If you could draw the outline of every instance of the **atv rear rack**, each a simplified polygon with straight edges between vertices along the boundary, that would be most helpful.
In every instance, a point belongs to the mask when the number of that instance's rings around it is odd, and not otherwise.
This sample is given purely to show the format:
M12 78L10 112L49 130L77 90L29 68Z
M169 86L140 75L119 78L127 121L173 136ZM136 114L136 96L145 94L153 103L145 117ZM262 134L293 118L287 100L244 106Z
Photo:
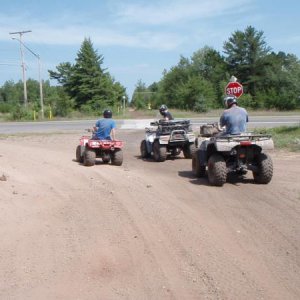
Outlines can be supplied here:
M271 139L272 137L271 135L261 134L257 134L247 133L249 134L234 135L230 135L218 136L212 137L212 139L216 139L216 141L223 141L231 142L250 141L262 141Z
M273 150L274 148L274 144L271 135L259 134L255 134L247 133L249 134L233 135L229 135L210 137L210 141L216 144L216 148L220 151L229 151L234 147L238 145L245 146L252 146L256 145L260 147L264 150Z

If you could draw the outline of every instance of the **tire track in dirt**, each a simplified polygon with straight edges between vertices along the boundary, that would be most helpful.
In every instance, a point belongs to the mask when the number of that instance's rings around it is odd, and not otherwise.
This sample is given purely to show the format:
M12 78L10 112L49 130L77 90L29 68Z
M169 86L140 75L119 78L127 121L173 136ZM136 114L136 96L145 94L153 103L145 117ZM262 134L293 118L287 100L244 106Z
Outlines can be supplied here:
M2 171L7 175L8 181L0 182L2 190L0 197L0 232L2 237L0 263L0 280L6 284L0 288L0 298L38 299L42 296L49 299L100 299L239 299L297 299L300 294L299 237L299 187L295 180L299 175L299 156L288 157L274 153L274 177L269 185L254 185L251 175L247 175L245 180L233 180L219 188L209 186L206 179L195 179L191 173L191 161L180 158L159 163L139 159L139 142L144 134L140 131L119 131L118 136L126 141L123 167L98 164L89 168L74 162L76 146L80 136L73 134L19 137L1 140L0 160Z

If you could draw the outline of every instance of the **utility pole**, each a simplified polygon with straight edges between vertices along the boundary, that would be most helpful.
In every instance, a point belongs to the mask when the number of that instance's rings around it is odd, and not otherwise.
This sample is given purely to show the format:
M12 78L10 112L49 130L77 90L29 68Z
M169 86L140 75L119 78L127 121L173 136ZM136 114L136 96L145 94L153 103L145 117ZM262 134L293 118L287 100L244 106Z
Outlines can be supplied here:
M38 59L38 63L39 75L39 80L40 94L40 98L41 112L41 116L43 120L44 118L44 108L43 101L44 103L43 98L43 91L41 75L41 62L40 57L39 55L35 55Z
M38 66L39 80L40 98L40 103L41 109L42 119L44 119L44 113L43 96L43 91L41 75L41 63L40 56L34 52L27 46L21 41L17 38L13 38L11 39L17 40L32 54L38 59Z
M19 35L19 39L16 40L19 40L20 44L21 63L22 71L22 76L24 88L24 106L27 107L27 94L26 77L26 69L24 61L23 45L22 40L22 36L23 34L31 32L31 30L28 30L26 31L12 32L8 34L15 35L13 34L17 34Z
M123 116L125 116L125 108L126 102L125 104L126 97L124 96L122 96L123 102Z

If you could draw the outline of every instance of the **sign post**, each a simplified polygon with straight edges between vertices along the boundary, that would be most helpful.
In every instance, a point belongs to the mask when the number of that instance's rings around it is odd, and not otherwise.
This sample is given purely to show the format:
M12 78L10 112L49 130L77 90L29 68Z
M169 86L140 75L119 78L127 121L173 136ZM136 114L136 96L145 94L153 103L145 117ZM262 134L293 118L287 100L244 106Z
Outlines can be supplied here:
M243 93L243 85L236 81L234 82L230 82L226 85L225 90L225 94L228 95L233 95L237 97L238 99Z

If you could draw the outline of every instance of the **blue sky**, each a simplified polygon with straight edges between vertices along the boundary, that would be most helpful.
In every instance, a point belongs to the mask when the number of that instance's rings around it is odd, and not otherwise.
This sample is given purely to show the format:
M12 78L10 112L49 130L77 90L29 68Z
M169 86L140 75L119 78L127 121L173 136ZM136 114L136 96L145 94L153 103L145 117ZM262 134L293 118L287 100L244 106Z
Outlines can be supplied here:
M126 87L127 93L131 96L137 82L141 80L147 85L160 80L164 69L168 70L179 62L180 55L190 58L194 52L205 46L211 46L223 55L223 43L237 30L243 30L250 25L263 32L267 44L274 52L282 51L295 54L300 59L300 0L294 0L183 0L154 0L150 1L136 0L53 0L49 1L39 0L15 1L0 0L0 87L7 80L21 81L20 52L19 43L8 33L29 30L33 31L23 35L23 42L35 53L40 55L42 64L42 76L43 80L50 79L47 70L54 70L57 65L62 62L74 62L78 51L84 38L89 37L98 53L104 56L104 66L117 81ZM26 77L38 80L38 66L37 59L29 52L25 50ZM56 85L55 80L50 83Z

